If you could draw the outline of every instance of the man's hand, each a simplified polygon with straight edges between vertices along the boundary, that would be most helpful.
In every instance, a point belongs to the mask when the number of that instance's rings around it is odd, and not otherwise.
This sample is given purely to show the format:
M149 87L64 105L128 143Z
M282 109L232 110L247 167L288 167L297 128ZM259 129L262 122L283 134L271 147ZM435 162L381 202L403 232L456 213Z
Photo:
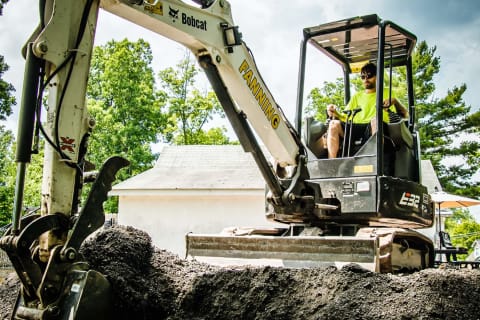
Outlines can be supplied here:
M392 98L391 101L389 99L385 99L383 102L383 107L384 109L388 109L390 106L394 105L399 113L405 118L409 118L409 114L408 109L403 106L396 98Z
M385 99L383 102L383 108L387 109L388 108L392 105L395 105L396 107L397 103L396 98L392 98L391 100L389 99Z
M337 114L336 105L331 104L327 106L327 113L330 118L335 117Z

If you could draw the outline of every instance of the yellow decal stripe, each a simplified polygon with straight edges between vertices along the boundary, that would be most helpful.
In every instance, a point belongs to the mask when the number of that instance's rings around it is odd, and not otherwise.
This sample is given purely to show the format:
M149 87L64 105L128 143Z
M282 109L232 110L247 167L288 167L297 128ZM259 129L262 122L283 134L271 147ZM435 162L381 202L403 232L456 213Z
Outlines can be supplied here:
M266 91L261 85L257 78L254 74L246 60L244 60L241 64L238 69L239 72L242 76L250 90L252 94L257 101L258 105L263 112L266 117L270 122L271 127L274 129L278 128L280 121L280 115L276 111L271 101L267 98Z

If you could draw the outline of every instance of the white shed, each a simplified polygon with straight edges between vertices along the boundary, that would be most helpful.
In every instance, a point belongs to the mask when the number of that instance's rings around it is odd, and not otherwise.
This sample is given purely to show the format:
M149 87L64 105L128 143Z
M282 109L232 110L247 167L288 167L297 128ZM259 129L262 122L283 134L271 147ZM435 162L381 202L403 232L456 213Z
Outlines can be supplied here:
M154 168L113 186L110 194L119 196L118 224L129 225L148 232L152 239L153 244L160 248L164 248L181 256L185 256L185 244L184 237L188 232L201 233L220 233L225 227L238 226L268 226L274 225L265 219L265 183L250 153L246 153L240 145L188 145L183 146L168 146L164 147Z
M421 183L425 186L430 194L434 192L442 189L441 185L436 174L432 164L430 160L421 160L421 175L422 179ZM418 230L423 234L431 238L434 243L435 247L439 247L439 240L438 235L439 227L439 223L441 223L441 229L445 230L444 224L445 220L445 214L446 213L442 212L442 218L440 222L438 218L438 213L439 212L435 211L434 218L434 225L429 228Z
M201 233L220 233L225 227L238 226L271 226L276 224L269 222L265 219L265 183L250 153L246 153L240 145L186 145L164 147L154 168L113 186L110 195L119 196L118 224L129 225L148 232L152 239L153 244L160 248L164 248L181 256L185 256L185 236L188 232ZM441 188L430 161L422 161L423 184L427 186L429 192L433 192L435 187ZM435 227L422 230L422 232L433 239L435 238Z

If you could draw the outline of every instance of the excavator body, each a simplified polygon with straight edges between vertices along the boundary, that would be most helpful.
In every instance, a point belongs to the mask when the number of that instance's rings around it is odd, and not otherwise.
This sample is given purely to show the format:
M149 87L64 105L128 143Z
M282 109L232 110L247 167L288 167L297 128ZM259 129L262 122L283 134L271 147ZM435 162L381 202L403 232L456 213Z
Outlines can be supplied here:
M292 177L281 182L289 186L291 199L307 199L302 202L301 214L294 214L277 209L273 201L267 202L267 219L289 225L284 229L229 228L227 234L217 235L186 235L187 255L203 261L220 264L238 263L245 264L263 264L289 266L328 265L342 266L346 263L357 263L373 271L382 272L402 272L408 270L419 270L433 266L434 251L432 240L415 230L431 226L433 222L433 206L426 187L421 184L420 145L418 133L415 126L415 109L413 91L412 54L416 41L416 36L392 22L382 20L376 15L369 15L329 23L304 29L304 37L301 48L296 124L297 131L301 133L306 152L304 171L298 169ZM377 105L382 106L384 87L384 75L396 68L405 70L409 118L386 124L388 135L384 134L381 122L377 120L378 132L370 137L346 137L338 158L328 159L324 138L329 124L304 115L303 105L304 87L307 71L315 72L319 70L309 70L306 64L307 50L313 48L315 52L326 56L341 66L344 74L345 104L350 100L350 76L359 72L361 67L368 62L374 62L377 67ZM383 119L381 106L377 111L377 119ZM364 140L357 143L355 138Z

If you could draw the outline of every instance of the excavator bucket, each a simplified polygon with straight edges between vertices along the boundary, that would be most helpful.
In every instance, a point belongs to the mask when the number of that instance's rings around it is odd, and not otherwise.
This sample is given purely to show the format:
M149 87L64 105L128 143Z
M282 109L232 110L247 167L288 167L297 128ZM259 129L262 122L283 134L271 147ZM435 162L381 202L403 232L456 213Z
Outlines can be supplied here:
M187 244L187 256L203 262L219 265L264 265L290 267L313 267L334 265L338 267L354 262L371 271L378 271L378 242L377 238L365 239L359 239L355 237L329 237L307 236L284 237L257 235L239 236L221 235L188 234L186 238Z
M59 319L64 320L75 319L79 320L88 319L111 319L113 312L112 306L113 302L111 288L110 284L104 276L95 270L86 270L82 267L74 266L67 273L62 291L58 300L44 308L39 308L35 301L30 302L26 301L24 295L19 295L12 314L12 319Z

